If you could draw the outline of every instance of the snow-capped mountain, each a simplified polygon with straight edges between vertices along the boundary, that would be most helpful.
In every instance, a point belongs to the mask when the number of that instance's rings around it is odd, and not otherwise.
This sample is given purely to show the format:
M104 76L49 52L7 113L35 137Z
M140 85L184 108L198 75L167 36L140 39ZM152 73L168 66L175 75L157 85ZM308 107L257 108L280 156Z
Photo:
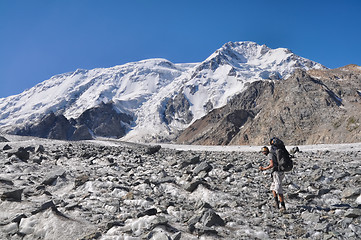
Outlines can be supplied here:
M289 50L284 48L274 49L259 45L253 42L230 42L223 46L201 63L176 64L164 59L150 59L108 68L103 68L88 70L78 70L74 72L57 75L18 95L0 99L0 127L2 131L13 131L16 127L20 128L34 123L51 112L62 114L68 119L77 118L87 110L95 107L102 103L112 103L117 112L134 116L134 122L130 125L130 129L124 139L135 141L149 141L171 137L172 133L177 133L215 108L223 107L235 94L242 92L246 83L258 80L275 80L287 77L297 68L307 69L323 69L322 65L296 55Z

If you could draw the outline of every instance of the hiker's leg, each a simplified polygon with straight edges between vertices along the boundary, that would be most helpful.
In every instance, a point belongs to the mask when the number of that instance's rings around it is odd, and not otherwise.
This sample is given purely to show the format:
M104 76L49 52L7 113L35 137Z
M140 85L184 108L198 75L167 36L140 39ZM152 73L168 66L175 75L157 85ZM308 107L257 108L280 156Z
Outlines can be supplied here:
M282 181L284 177L284 173L282 172L281 171L278 175L279 179L279 189L278 193L279 197L279 200L281 204L281 210L286 210L285 205L284 197L283 192L283 190Z
M279 203L277 195L278 194L274 191L272 191L275 202L275 207L278 208L279 208Z
M277 195L276 191L272 190L273 197L276 198L277 196Z
M279 203L281 203L281 210L285 210L285 206L283 193L282 180L284 176L285 175L281 172L277 172L277 171L273 173L273 181L271 187L271 188L275 202L276 202L275 205L278 209L279 207Z
M281 209L286 210L284 198L283 194L279 194L279 198L281 205Z
M272 192L272 193L274 200L274 207L279 209L278 191L278 177L277 172L273 172L272 175L273 182L272 183L270 189Z

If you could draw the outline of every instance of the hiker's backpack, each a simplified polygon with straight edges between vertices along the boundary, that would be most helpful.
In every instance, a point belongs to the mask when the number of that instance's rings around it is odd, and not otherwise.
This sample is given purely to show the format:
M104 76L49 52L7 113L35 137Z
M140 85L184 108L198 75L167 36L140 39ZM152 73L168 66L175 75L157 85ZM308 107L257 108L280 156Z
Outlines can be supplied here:
M276 156L277 162L277 166L276 164L277 169L275 169L275 170L283 172L291 171L293 167L293 162L289 153L285 147L283 141L275 137L270 140L271 148L271 152Z

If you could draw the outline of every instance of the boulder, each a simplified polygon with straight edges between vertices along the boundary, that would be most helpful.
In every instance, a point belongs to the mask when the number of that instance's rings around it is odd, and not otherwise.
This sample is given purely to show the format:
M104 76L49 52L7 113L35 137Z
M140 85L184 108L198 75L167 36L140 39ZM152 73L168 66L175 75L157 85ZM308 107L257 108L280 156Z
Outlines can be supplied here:
M24 189L14 189L16 190L11 190L3 192L1 196L1 200L13 201L20 202L22 199L22 194Z
M3 148L4 152L5 151L12 149L12 147L10 145L6 144Z
M0 142L9 142L9 140L2 136L0 136Z

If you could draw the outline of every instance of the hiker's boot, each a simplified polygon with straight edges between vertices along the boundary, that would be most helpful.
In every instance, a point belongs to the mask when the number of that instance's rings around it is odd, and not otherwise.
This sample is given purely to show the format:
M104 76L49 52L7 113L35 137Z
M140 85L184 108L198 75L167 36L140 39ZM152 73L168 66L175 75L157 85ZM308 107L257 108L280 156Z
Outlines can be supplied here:
M283 202L285 201L281 202L281 207L280 212L282 212L282 213L286 211L285 202Z
M278 209L279 209L279 201L277 197L274 197L275 202L274 203L274 207Z

